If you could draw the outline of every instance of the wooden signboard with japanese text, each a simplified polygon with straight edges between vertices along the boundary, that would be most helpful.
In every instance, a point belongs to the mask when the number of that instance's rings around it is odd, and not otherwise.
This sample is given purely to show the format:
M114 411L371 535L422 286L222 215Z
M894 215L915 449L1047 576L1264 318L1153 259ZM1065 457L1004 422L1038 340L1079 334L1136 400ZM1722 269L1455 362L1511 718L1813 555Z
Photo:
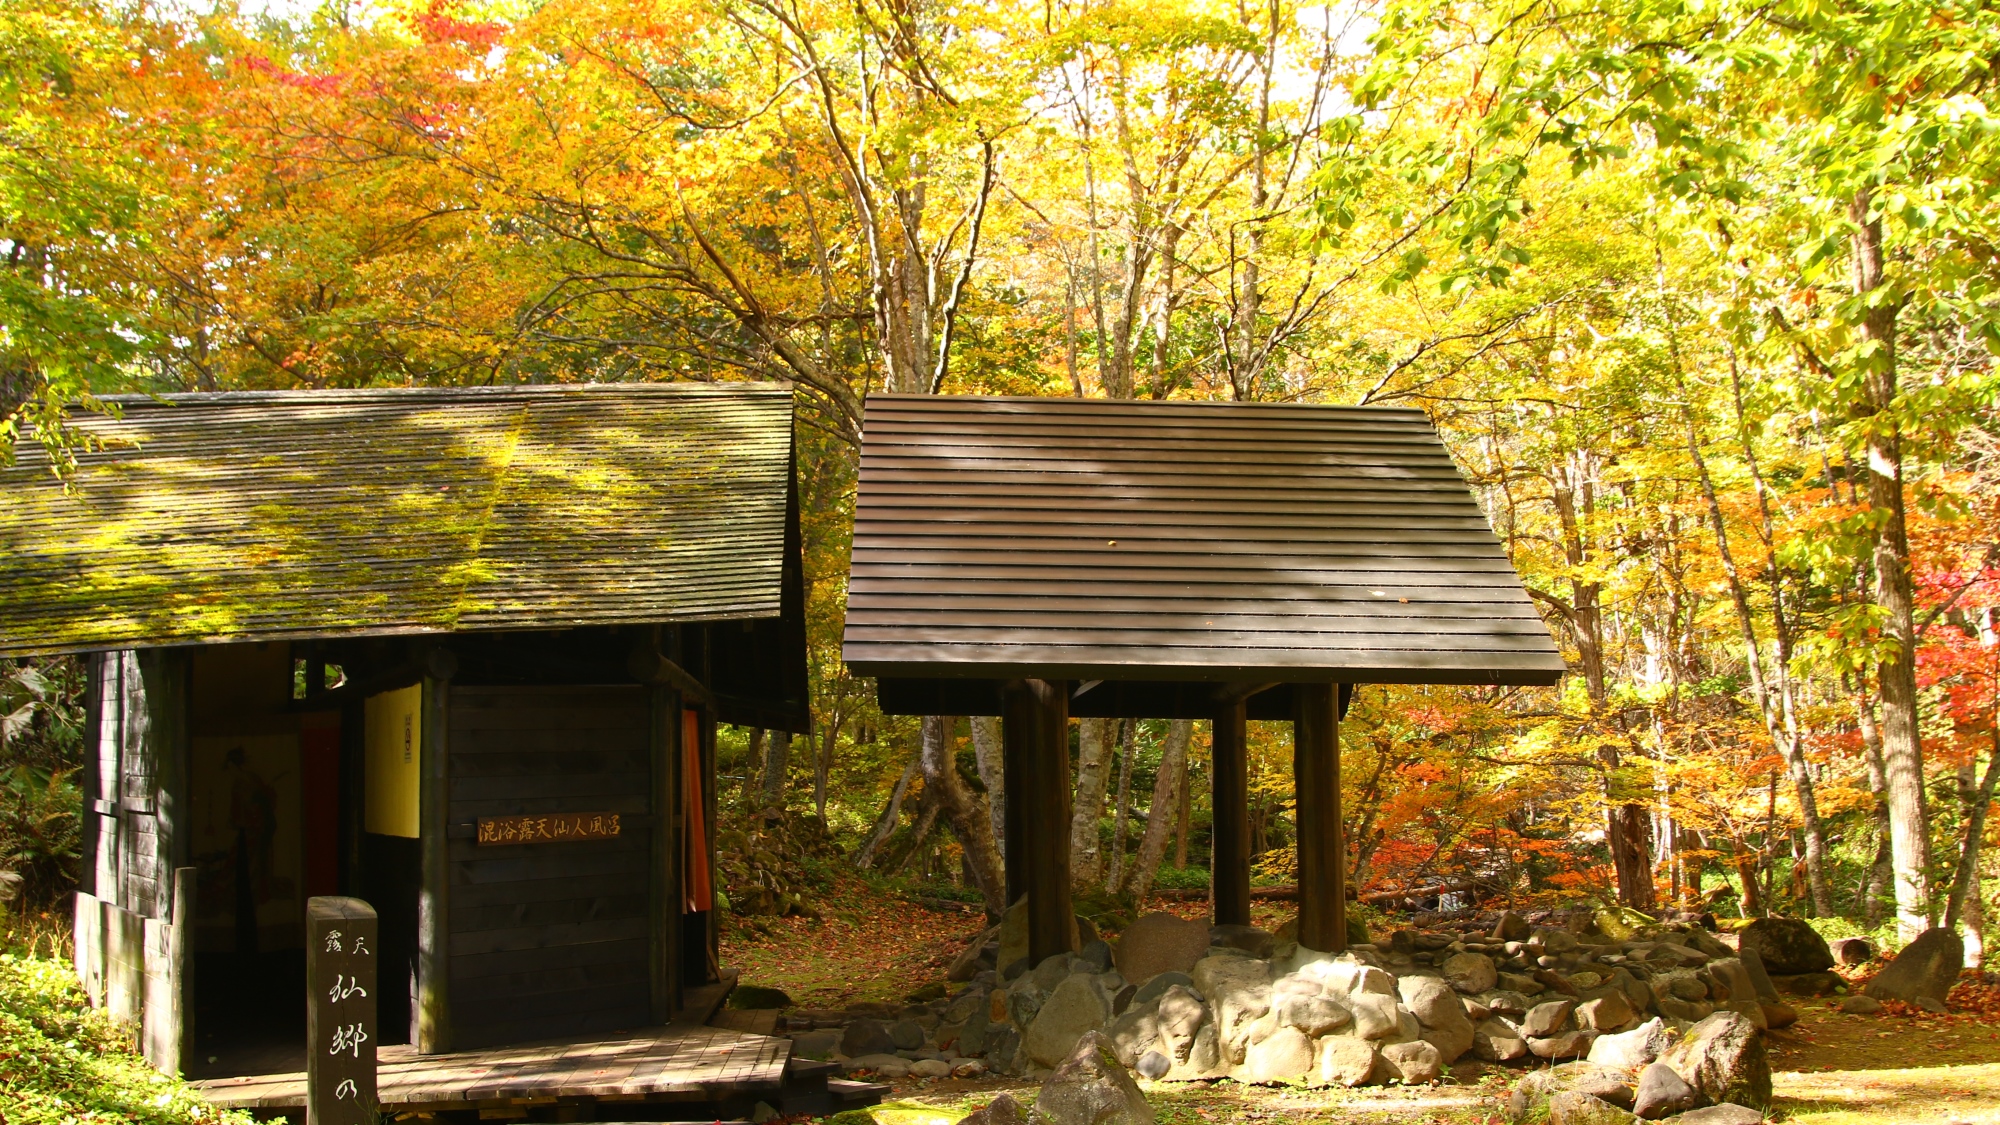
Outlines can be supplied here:
M377 1044L376 993L379 941L377 912L366 902L351 897L324 896L310 898L307 911L308 1025L306 1125L375 1125L377 1103Z
M620 813L569 813L556 814L508 816L478 819L476 840L479 845L492 845L608 839L617 837L621 834Z

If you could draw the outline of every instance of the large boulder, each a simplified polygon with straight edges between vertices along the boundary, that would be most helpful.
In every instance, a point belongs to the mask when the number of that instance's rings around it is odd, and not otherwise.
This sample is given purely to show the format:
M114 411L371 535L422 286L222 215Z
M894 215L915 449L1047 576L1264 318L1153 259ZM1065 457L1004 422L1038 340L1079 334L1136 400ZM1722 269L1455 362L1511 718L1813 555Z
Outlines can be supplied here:
M897 1048L886 1027L881 1021L869 1018L858 1018L849 1022L840 1042L840 1053L851 1058L875 1055L893 1055Z
M1656 1061L1671 1047L1671 1041L1662 1020L1656 1017L1627 1032L1601 1036L1593 1041L1588 1057L1589 1062L1636 1071Z
M1383 1040L1397 1035L1401 1027L1401 1013L1395 999L1371 993L1363 993L1349 997L1349 1005L1354 1021L1354 1033L1361 1038L1369 1040Z
M1739 933L1739 950L1756 952L1762 960L1764 969L1771 974L1787 974L1817 972L1832 968L1836 962L1824 938L1804 920L1784 917L1769 917L1755 920Z
M1241 1063L1250 1025L1269 1012L1272 994L1269 963L1239 956L1213 955L1198 961L1192 974L1196 988L1207 1001L1215 1019L1217 1032L1225 1061L1232 1065Z
M1390 1044L1380 1048L1378 1067L1382 1081L1399 1081L1406 1085L1425 1084L1436 1080L1443 1072L1443 1060L1437 1048L1422 1039L1412 1042Z
M1042 1087L1034 1104L1035 1116L1051 1125L1155 1125L1156 1117L1128 1070L1120 1063L1109 1040L1095 1031L1084 1034Z
M1632 1113L1598 1097L1586 1093L1571 1091L1554 1094L1548 1101L1548 1118L1552 1125L1635 1125L1637 1119Z
M1492 959L1484 954L1467 952L1457 954L1445 960L1440 969L1444 977L1454 987L1463 992L1477 994L1492 989L1497 982L1497 969Z
M1507 1062L1525 1058L1529 1053L1527 1045L1518 1025L1500 1016L1493 1016L1476 1025L1471 1051L1481 1060L1492 1062Z
M1583 1062L1572 1062L1532 1071L1518 1080L1510 1094L1507 1105L1509 1115L1515 1122L1547 1110L1552 1098L1562 1093L1581 1093L1601 1099L1608 1095L1628 1101L1632 1079L1630 1072Z
M1745 949L1739 955L1738 960L1749 977L1755 990L1756 998L1765 1003L1775 1003L1780 1002L1777 988L1765 966L1760 953L1754 949Z
M1062 981L1043 1003L1025 1034L1024 1043L1029 1058L1039 1066L1054 1067L1069 1057L1082 1037L1103 1027L1110 1016L1109 1004L1101 988L1090 975L1078 973Z
M1656 1061L1640 1070L1632 1111L1641 1118L1652 1120L1670 1117L1704 1105L1708 1099L1696 1088L1685 1080L1672 1067Z
M1028 1125L1028 1113L1010 1093L1002 1092L991 1102L961 1120L960 1125Z
M1503 941L1528 941L1532 934L1532 928L1523 916L1513 911L1505 911L1498 918L1490 936L1495 939Z
M1406 976L1399 979L1398 986L1403 1004L1417 1019L1422 1029L1419 1037L1436 1049L1444 1064L1451 1064L1473 1046L1475 1028L1457 992L1436 977Z
M1367 1083L1375 1071L1377 1054L1375 1046L1368 1041L1346 1036L1329 1036L1318 1042L1314 1069L1311 1078L1313 1084L1355 1087Z
M1772 1098L1772 1076L1762 1035L1751 1021L1736 1012L1717 1012L1698 1023L1661 1060L1712 1101L1767 1106Z
M1895 1000L1915 1004L1925 997L1942 1004L1962 969L1964 957L1963 940L1954 930L1935 928L1921 934L1898 954L1866 987L1865 994L1878 1000Z
M1315 1062L1315 1048L1312 1040L1295 1028L1280 1026L1263 1038L1247 1047L1244 1062L1233 1074L1240 1081L1255 1084L1281 1084L1298 1082L1307 1078Z
M1000 927L996 925L980 933L962 952L953 959L947 970L946 979L952 982L970 981L980 969L980 959L989 942L998 940Z
M1183 919L1167 912L1153 912L1140 917L1123 931L1114 950L1114 964L1127 981L1143 986L1161 972L1190 972L1209 951L1209 926L1203 922Z

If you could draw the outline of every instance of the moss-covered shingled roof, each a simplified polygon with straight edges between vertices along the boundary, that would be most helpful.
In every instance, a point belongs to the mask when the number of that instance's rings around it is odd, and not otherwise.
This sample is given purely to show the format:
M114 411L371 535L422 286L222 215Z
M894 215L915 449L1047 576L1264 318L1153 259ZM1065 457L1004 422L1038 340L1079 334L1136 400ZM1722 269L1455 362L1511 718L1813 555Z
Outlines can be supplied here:
M770 617L778 615L791 451L792 392L774 384L617 384L528 387L223 393L115 400L123 417L79 416L74 425L107 447L84 455L68 492L30 442L0 483L0 655L28 655L180 643Z

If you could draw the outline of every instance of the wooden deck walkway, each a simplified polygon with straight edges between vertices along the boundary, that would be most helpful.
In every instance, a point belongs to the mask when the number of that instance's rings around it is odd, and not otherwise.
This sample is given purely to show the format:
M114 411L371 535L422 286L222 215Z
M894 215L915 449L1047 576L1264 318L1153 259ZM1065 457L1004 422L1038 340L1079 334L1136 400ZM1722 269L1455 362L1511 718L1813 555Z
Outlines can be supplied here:
M379 1052L378 1093L382 1109L399 1111L485 1108L549 1103L559 1100L715 1102L778 1091L784 1085L791 1040L708 1024L728 987L719 984L713 997L691 998L690 1008L672 1025L488 1049L424 1056L405 1044L385 1047ZM296 1071L201 1080L191 1083L210 1103L227 1108L274 1110L303 1108L306 1075Z

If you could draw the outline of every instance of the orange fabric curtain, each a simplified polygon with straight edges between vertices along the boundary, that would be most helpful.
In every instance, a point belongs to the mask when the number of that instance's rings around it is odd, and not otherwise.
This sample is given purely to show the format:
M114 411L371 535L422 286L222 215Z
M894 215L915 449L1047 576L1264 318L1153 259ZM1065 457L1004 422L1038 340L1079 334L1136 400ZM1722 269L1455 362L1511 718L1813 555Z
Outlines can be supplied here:
M713 893L707 845L703 775L701 760L699 714L692 710L684 710L682 733L683 794L686 831L684 843L684 911L702 912L713 908Z

